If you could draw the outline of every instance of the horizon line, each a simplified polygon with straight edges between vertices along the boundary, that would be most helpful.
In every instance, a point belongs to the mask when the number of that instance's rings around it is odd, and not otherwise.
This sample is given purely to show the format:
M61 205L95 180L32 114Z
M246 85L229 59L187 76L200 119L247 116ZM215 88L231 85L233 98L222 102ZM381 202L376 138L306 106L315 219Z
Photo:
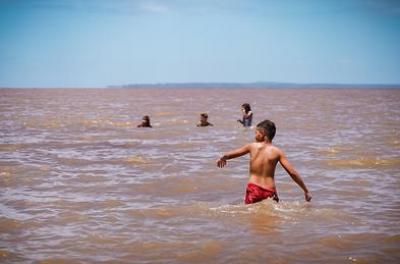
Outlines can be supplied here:
M134 88L266 88L264 89L273 88L375 88L400 88L400 83L396 84L397 83L347 83L313 82L308 83L298 82L283 82L267 81L245 82L195 82L170 82L138 83L116 84L101 86L0 86L0 89L91 89Z

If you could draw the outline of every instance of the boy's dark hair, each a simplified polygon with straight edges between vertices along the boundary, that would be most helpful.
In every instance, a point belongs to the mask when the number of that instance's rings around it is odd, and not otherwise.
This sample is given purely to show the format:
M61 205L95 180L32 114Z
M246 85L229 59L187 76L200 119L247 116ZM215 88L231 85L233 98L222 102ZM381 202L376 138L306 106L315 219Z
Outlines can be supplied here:
M208 114L206 113L201 113L200 116L206 118L208 118Z
M265 120L257 124L257 129L261 129L269 140L272 141L275 135L276 131L276 127L274 123L275 122L273 122L269 120Z
M246 113L249 113L247 112L251 111L251 109L250 104L246 103L245 103L243 104L242 105L243 109L244 108Z

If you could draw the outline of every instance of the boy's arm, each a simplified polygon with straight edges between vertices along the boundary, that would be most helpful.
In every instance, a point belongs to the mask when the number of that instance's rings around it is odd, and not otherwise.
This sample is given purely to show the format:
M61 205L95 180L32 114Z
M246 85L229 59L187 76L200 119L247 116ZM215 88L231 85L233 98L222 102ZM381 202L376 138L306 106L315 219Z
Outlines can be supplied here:
M250 152L250 144L248 144L244 146L235 150L226 153L218 160L217 161L217 166L221 168L225 166L227 162L225 162L229 159L231 159L239 157L244 155Z
M280 151L280 157L279 161L282 166L295 182L303 189L305 196L305 200L309 202L312 198L311 194L307 188L303 180L300 175L295 169L289 162L286 156L283 151Z

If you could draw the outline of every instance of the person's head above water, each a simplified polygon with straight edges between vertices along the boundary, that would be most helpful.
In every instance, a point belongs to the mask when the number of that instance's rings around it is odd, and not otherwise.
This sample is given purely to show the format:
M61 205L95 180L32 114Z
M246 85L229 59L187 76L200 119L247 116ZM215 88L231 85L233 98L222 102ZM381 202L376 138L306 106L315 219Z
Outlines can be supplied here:
M256 131L256 140L259 141L263 141L266 139L271 142L272 142L276 132L276 128L275 123L269 120L265 120L257 124ZM258 131L258 135L257 134Z
M197 124L198 128L200 126L213 126L213 124L209 123L208 120L208 114L206 113L201 113L200 116L200 120Z
M241 105L242 109L246 112L244 113L249 113L247 112L251 111L251 109L250 104L246 103L245 103Z

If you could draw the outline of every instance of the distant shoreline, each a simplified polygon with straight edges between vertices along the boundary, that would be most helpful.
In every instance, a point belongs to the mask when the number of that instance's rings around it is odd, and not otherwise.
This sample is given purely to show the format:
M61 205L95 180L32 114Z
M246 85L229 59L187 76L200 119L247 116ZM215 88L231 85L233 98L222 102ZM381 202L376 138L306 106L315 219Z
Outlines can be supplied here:
M248 88L271 89L280 89L319 88L329 88L333 89L340 88L400 88L400 84L346 84L324 83L301 83L267 82L239 83L226 83L222 82L220 83L165 83L143 84L110 85L106 88L188 88L193 89L200 88L211 88L218 89L222 88L237 89Z
M301 83L267 82L240 83L216 82L208 83L193 82L189 83L150 83L134 84L110 85L103 87L60 87L11 87L0 87L0 89L400 89L400 84L346 84L324 83Z

